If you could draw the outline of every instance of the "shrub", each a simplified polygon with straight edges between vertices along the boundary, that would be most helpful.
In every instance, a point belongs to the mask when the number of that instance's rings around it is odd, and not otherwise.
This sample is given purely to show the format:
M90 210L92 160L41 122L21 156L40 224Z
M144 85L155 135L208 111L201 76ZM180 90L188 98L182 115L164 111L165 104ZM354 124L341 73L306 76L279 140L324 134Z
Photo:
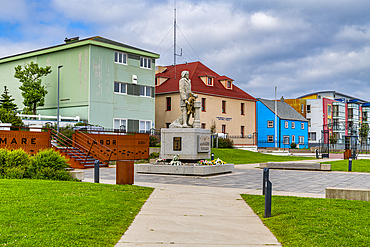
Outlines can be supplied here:
M151 147L155 147L159 145L157 144L160 144L159 138L158 137L154 135L150 135L149 138L149 146Z
M296 144L295 142L292 142L290 145L291 148L294 149L295 149L297 145Z
M27 153L22 149L16 149L18 150L13 150L10 152L8 152L7 158L5 162L5 167L28 167L30 163L30 159L28 153Z
M149 155L149 159L155 159L159 157L159 152L153 152Z
M231 139L227 138L218 138L218 148L233 148L233 141ZM213 141L214 147L216 147L217 138L216 137Z

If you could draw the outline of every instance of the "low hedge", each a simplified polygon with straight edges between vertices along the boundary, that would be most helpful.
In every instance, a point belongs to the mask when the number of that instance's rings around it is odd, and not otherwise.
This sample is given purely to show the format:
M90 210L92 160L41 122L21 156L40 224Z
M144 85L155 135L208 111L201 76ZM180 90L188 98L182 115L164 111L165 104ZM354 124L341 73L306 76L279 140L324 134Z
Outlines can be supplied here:
M4 149L0 149L0 178L17 179L24 179L22 178L35 179L60 180L67 181L75 180L70 175L64 168L68 168L70 166L67 163L68 160L57 152L51 149L40 150L35 156L31 156L22 149L12 150Z

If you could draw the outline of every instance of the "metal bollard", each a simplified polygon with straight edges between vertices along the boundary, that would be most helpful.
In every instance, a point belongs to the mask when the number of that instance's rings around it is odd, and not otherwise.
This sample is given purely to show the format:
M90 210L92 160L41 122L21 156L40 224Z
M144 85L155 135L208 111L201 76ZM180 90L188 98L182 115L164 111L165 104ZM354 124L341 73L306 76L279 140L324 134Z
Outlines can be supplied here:
M265 218L271 217L271 204L272 188L272 184L268 179L266 182L266 186L265 203Z
M269 179L269 168L263 168L263 184L262 191L262 195L265 195L266 191L266 181L270 180Z
M99 160L95 160L94 165L94 183L99 183L99 170L100 164Z
M348 171L351 172L352 170L352 159L350 156L349 161Z
M213 162L214 158L214 153L211 153L211 159Z
M319 153L317 148L316 151L316 159L319 159Z

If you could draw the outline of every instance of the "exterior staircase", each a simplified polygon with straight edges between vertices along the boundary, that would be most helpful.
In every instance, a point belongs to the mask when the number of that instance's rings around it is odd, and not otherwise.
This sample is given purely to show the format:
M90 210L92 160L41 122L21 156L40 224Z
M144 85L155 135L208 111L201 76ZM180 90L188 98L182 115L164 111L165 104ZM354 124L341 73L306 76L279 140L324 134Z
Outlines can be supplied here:
M99 160L100 164L100 167L107 167L109 164L110 158L113 152L113 151L98 142L90 137L80 132L80 134L90 145L88 146L82 145L76 141L70 139L61 133L51 129L51 141L53 149L57 151L62 155L68 158L69 160L68 162L71 168L83 169L90 168L94 167L95 160ZM91 152L95 150L97 152Z

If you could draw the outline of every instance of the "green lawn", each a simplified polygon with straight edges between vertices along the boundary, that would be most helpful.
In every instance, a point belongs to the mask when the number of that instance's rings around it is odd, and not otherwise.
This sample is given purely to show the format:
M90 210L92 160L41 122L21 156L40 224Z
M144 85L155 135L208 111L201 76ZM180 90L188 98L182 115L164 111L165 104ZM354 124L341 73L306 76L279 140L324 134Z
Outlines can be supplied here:
M352 171L355 172L370 172L370 160L366 159L361 159L359 160L352 160ZM322 162L324 163L331 164L331 170L334 171L348 171L348 167L349 161L347 160L339 160L341 161L326 162Z
M87 183L38 180L12 180L0 179L0 246L114 246L125 232L153 190L154 189L128 185L114 185Z
M284 246L368 246L370 242L370 202L364 201L353 201L338 199L329 199L307 198L276 196L272 196L272 218L264 218L264 196L254 195L241 195L244 199L251 207L258 216L262 219L264 223Z
M307 160L314 159L316 158L308 157L285 156L280 156L248 151L247 150L231 149L211 149L215 156L215 159L219 158L227 163L240 164L245 164L260 163L271 162L288 161L292 161Z

